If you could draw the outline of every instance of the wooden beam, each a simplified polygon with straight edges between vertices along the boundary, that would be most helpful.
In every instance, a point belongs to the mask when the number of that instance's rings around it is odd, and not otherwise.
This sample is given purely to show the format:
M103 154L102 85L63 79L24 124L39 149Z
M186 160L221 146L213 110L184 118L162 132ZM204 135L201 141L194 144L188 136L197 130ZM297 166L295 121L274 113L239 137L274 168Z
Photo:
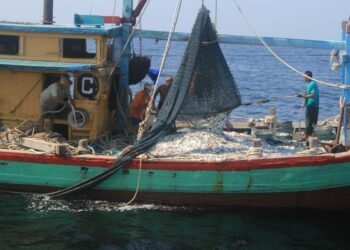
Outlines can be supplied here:
M51 154L60 155L65 155L67 152L67 144L54 143L45 141L41 139L28 137L16 137L10 134L6 135L3 135L0 139L9 143L13 141L14 141L16 145L21 146L32 149L37 150Z
M67 150L66 151L67 145L64 144L47 142L43 140L40 139L23 137L24 138L20 138L19 143L21 146L37 150L52 154L58 155L62 155L66 154Z

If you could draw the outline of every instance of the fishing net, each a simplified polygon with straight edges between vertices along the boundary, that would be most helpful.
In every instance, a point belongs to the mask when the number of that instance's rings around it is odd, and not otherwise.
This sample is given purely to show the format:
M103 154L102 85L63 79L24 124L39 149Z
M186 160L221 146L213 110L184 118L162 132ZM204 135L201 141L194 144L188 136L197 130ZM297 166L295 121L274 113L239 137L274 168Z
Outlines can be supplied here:
M209 11L204 6L200 10L195 23L183 58L174 83L170 89L162 109L157 116L161 123L165 120L171 110L176 110L179 117L188 119L201 118L211 116L215 116L221 113L228 113L241 104L241 98L235 82L218 43L216 31L212 25L209 15Z

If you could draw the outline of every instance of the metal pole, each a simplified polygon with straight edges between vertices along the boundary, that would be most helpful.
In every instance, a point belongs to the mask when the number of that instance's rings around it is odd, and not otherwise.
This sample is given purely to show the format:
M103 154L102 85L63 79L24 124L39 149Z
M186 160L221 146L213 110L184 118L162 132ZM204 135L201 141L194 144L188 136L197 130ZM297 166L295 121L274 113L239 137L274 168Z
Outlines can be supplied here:
M343 56L342 61L343 61L342 66L342 83L345 84L350 85L350 63L349 59L350 51L350 21L349 21L342 23L342 38L345 42L345 45L346 55ZM344 118L339 122L343 122L343 132L344 130L343 137L344 142L343 144L347 146L350 146L349 136L350 130L350 116L349 112L350 102L350 90L346 89L343 93L344 99L344 106L345 104L344 113Z
M129 64L131 53L130 42L121 56L119 64L119 93L116 94L120 97L124 95L124 96L128 96L127 91L129 84ZM131 25L133 6L133 0L123 0L123 6L122 19L126 21L122 23L121 37L120 42L121 48L124 48L125 44L126 44L132 29L132 23ZM121 98L117 103L121 113L127 114L128 110L129 102L128 98ZM121 118L124 116L119 116L118 121L117 119L116 125L118 129L127 129L128 127L127 123Z
M121 57L120 64L120 85L124 87L128 87L129 81L128 77L129 71L129 62L131 51L130 45L128 45L124 53ZM131 20L133 8L133 0L124 0L123 3L123 18L129 20ZM121 47L123 48L125 45L127 41L131 31L132 25L130 22L125 22L127 23L123 23L122 28Z
M53 0L44 0L44 4L43 17L43 24L49 25L53 24Z

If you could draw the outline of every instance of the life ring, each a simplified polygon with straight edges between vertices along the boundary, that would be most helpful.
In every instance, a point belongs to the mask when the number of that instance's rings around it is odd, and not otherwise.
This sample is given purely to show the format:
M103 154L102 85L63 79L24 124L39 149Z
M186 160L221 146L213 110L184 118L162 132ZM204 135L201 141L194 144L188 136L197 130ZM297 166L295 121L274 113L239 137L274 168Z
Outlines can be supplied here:
M82 109L74 109L76 110L72 110L68 115L68 121L69 125L75 128L80 128L84 126L87 123L88 119L88 113L86 110Z

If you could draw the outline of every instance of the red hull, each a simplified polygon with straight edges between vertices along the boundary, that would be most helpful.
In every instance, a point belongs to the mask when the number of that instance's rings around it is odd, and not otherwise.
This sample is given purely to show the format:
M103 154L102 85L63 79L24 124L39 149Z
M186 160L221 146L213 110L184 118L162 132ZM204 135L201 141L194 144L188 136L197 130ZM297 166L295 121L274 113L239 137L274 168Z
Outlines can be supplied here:
M164 192L160 193L152 192L139 192L134 202L144 202L177 205L200 206L208 206L212 207L214 205L220 207L259 207L290 208L308 208L317 209L340 210L350 210L350 201L349 197L350 191L350 187L344 188L338 188L312 191L296 192L275 193L229 194L195 193L182 193ZM134 196L134 192L99 190L92 190L83 194L85 198L101 200L128 201ZM42 186L20 185L0 184L0 189L5 190L21 191L25 190L29 193L43 193L58 190L55 188Z
M268 158L237 160L231 160L207 162L203 161L191 161L168 159L144 159L142 163L142 169L165 170L197 170L220 171L242 171L262 169L284 168L288 168L310 166L320 166L324 165L350 162L350 152L345 153L317 155L315 156L292 156L276 158ZM56 164L82 166L111 167L115 159L114 157L102 156L60 156L40 154L30 153L18 151L0 151L0 165L2 160L9 161L26 162L46 164ZM139 169L139 159L134 159L128 167L132 169Z

